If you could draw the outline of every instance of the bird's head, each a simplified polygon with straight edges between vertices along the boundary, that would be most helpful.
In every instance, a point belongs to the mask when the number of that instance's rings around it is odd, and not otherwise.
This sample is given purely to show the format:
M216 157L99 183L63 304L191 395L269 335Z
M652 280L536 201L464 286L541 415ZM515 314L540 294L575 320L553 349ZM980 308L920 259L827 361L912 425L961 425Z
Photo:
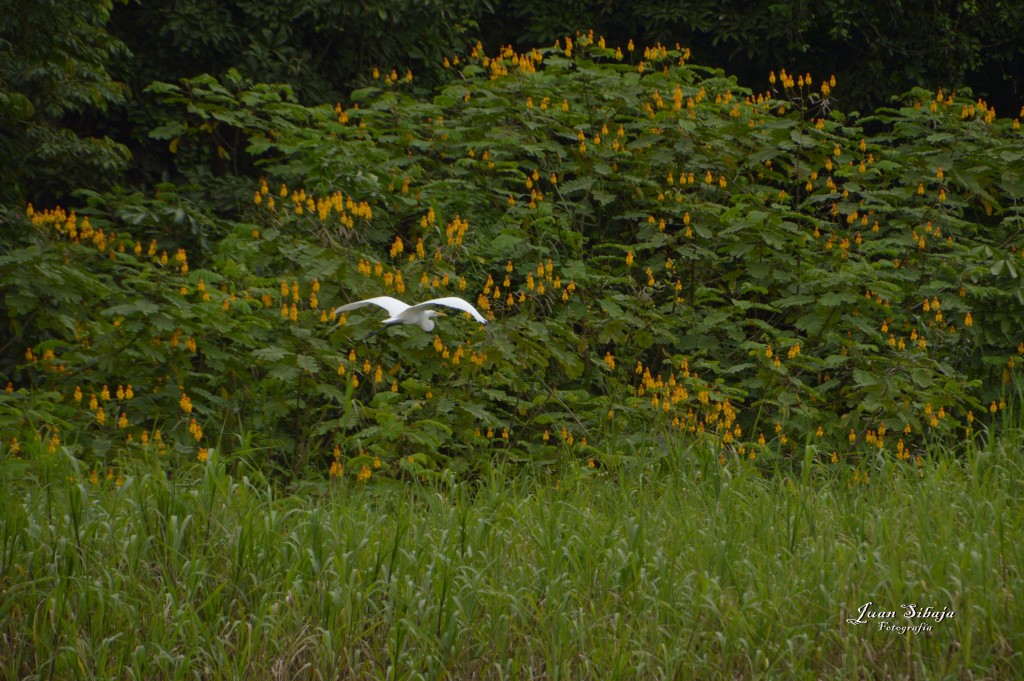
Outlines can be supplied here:
M420 326L424 331L429 332L433 330L435 326L434 317L445 316L445 313L431 309L424 311Z

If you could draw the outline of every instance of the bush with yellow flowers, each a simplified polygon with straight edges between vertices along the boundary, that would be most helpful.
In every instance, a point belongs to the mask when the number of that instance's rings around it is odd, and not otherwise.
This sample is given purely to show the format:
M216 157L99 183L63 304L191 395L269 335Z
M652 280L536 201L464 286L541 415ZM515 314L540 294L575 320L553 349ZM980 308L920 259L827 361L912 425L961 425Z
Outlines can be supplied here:
M0 412L8 437L43 442L56 433L83 458L130 457L148 448L186 459L211 446L227 454L242 443L284 470L364 480L467 472L493 457L550 465L568 461L610 466L700 444L763 465L786 466L812 445L823 461L890 456L901 461L999 425L1019 398L1024 339L1022 135L1018 119L1003 118L967 93L912 91L892 107L864 116L839 113L833 93L842 86L823 75L772 73L760 93L744 89L720 71L690 64L688 51L678 46L623 49L581 33L543 49L487 55L479 45L466 58L447 61L451 81L429 94L415 90L410 78L380 73L346 102L303 108L282 88L206 76L180 84L155 84L173 118L154 133L176 152L257 162L264 176L232 218L195 222L205 241L178 230L177 236L200 249L194 257L152 226L171 198L136 199L114 211L96 197L87 229L85 214L34 208L20 221L22 246L0 258L5 312L25 342L0 370L10 387ZM431 334L403 326L373 336L382 314L368 307L335 318L331 307L378 294L413 301L445 295L464 296L493 322L485 327L453 313ZM248 141L245 152L220 144L227 129Z

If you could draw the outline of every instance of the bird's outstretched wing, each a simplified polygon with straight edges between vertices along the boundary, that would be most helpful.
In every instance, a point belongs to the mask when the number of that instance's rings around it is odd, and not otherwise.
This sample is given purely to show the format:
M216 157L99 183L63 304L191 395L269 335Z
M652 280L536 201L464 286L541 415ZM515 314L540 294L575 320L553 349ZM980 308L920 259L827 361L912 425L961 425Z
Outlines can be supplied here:
M440 305L468 312L475 319L484 325L488 322L473 305L463 299L456 297L444 297L420 302L410 309L417 310L434 305Z
M347 311L359 308L368 305L376 305L386 310L392 318L396 317L405 310L409 309L408 305L401 301L388 296L381 296L351 303L335 308L334 313Z

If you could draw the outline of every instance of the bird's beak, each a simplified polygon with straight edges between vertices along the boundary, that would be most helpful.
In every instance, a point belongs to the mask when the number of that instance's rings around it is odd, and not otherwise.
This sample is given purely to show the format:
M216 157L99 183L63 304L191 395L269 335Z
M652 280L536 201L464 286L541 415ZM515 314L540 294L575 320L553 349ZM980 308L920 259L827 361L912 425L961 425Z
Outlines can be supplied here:
M443 312L439 311L435 311L435 316L447 316L447 314Z

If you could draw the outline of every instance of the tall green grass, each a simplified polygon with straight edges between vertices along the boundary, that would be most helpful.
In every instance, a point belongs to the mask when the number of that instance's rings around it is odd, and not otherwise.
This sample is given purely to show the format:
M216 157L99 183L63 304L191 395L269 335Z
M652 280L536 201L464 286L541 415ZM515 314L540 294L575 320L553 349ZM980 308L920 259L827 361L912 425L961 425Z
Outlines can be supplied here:
M1024 544L1024 457L1017 437L956 457L938 454L922 466L879 464L867 485L853 483L842 467L812 465L792 475L765 475L747 461L721 464L713 453L688 452L666 466L541 477L498 467L478 483L426 488L317 483L282 492L239 467L230 476L216 456L195 474L174 479L141 471L116 488L111 482L92 485L59 457L31 462L3 482L0 525L0 676L11 679L144 679L525 678L576 679L695 678L1011 678L1024 666ZM847 624L868 601L874 610L898 610L907 603L955 610L955 615L916 635L879 631L877 624Z

